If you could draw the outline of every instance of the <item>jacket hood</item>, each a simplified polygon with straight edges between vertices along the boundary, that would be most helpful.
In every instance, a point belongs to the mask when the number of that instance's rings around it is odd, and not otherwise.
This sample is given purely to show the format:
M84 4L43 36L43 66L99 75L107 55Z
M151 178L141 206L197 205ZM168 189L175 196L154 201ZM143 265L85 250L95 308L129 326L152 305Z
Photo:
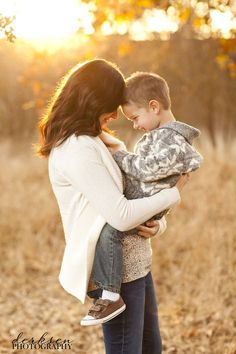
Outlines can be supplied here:
M173 130L180 134L191 144L193 140L193 139L197 138L201 134L200 130L194 127L182 122L181 122L176 121L165 124L158 129L167 128Z

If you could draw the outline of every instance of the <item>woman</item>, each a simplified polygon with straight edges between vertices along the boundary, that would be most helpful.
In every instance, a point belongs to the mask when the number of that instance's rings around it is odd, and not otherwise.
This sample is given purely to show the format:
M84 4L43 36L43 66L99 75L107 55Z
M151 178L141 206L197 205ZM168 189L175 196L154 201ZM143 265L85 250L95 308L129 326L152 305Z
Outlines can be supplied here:
M59 280L64 289L84 303L88 288L96 244L101 230L106 222L120 231L125 231L135 227L144 222L159 212L168 208L180 200L179 191L186 182L186 177L181 177L176 187L164 190L157 194L147 198L132 200L127 200L123 194L122 175L107 147L117 145L122 147L122 142L110 135L106 126L107 120L117 118L117 108L122 104L125 85L123 75L114 65L104 60L96 59L76 67L64 78L55 95L47 113L40 123L41 142L38 151L41 156L49 157L49 176L60 210L65 236L66 245L59 276ZM106 353L112 354L121 353L132 354L147 353L152 354L161 352L161 343L157 318L157 309L153 285L149 267L145 263L145 277L139 269L134 276L129 277L130 267L127 263L121 291L121 295L126 303L126 310L114 319L103 325ZM147 238L141 236L133 237L132 252L138 255L141 242L137 243L138 238L146 242ZM145 235L153 236L158 230L157 226L148 227L140 226ZM141 252L140 257L140 265L145 257Z

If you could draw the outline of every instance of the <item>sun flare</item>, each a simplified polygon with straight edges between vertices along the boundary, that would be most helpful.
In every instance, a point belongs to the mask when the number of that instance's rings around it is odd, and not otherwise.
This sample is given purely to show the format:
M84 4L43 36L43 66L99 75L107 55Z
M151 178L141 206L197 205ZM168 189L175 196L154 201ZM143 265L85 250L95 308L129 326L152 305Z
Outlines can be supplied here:
M21 0L13 1L9 0L7 1L0 0L0 5L1 9L5 10L4 13L16 16L14 27L17 38L21 38L36 43L41 43L46 42L51 44L60 42L67 39L79 29L83 28L84 32L88 34L92 33L93 29L92 24L92 16L87 5L79 2L78 0L65 0L61 1L55 0Z
M220 31L223 35L226 38L230 38L231 31L235 31L236 29L236 20L233 15L232 11L228 8L225 12L221 12L217 10L212 10L211 13L211 23L212 31L215 32Z

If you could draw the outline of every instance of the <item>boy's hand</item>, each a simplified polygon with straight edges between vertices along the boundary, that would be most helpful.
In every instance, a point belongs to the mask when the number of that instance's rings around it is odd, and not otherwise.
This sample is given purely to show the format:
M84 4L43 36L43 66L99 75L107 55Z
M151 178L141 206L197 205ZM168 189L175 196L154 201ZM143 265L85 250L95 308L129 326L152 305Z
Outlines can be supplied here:
M160 226L158 220L149 220L144 224L140 225L136 228L139 230L138 235L142 236L146 238L150 238L155 236L159 230Z
M113 154L118 151L121 150L122 150L126 151L126 147L124 143L124 142L109 134L103 131L99 136L100 138L109 150L111 154Z
M114 145L116 144L112 145L107 145L108 150L109 150L112 155L116 153L118 151L120 151L121 147L120 145Z

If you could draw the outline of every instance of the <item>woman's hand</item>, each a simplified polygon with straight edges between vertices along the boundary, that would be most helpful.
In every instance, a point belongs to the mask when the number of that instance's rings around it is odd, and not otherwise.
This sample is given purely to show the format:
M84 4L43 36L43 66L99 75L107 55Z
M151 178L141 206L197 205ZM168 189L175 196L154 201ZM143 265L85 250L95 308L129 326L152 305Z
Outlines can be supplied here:
M155 236L158 232L160 227L158 220L149 220L144 224L140 225L136 228L139 230L138 235L142 236L146 238L150 238Z
M177 182L175 186L178 188L179 192L180 192L188 181L190 176L189 177L189 173L185 174L181 175L181 176Z

